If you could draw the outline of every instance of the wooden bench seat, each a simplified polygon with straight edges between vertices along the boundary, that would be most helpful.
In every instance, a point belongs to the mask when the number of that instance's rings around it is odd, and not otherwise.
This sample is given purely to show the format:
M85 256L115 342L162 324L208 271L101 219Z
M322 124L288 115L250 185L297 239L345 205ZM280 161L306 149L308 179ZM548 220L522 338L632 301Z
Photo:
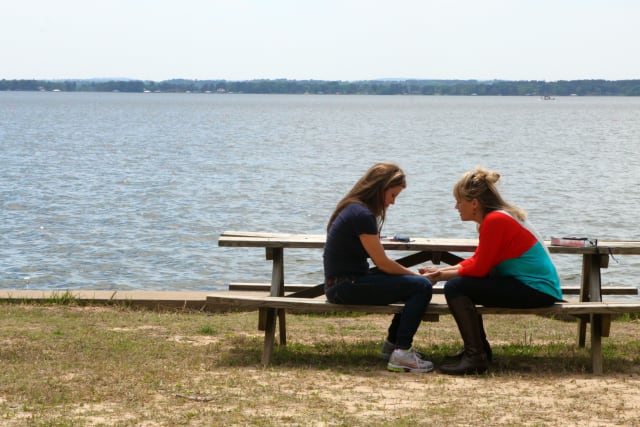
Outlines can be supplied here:
M376 314L392 314L403 310L403 304L394 304L382 306L333 304L326 301L325 297L307 298L300 298L285 296L269 296L239 295L232 292L224 294L208 295L207 304L213 306L221 306L241 309L260 310L259 330L265 330L265 337L262 362L265 366L270 363L275 337L275 329L269 330L263 326L276 323L265 321L266 316L284 315L285 310L300 313L317 313L358 312ZM543 308L502 308L478 306L478 311L482 314L521 314L540 315L575 316L591 323L591 347L592 371L596 374L602 374L602 351L601 338L609 335L609 326L612 315L619 315L627 313L640 313L640 302L566 302ZM448 307L445 303L430 303L423 317L424 321L437 321L440 315L450 314ZM282 345L286 344L286 333L284 326L284 318L281 316L280 329L280 341Z
M231 282L228 286L229 291L245 291L250 292L254 291L259 292L269 292L271 284L263 282ZM284 292L296 292L311 289L316 287L318 285L308 284L284 284Z
M228 296L220 294L207 296L207 305L254 309L269 308L284 309L300 313L358 312L376 314L392 314L402 311L404 304L376 305L364 305L334 304L327 301L324 297L312 298L301 298L281 296L235 295L230 292ZM611 315L640 312L640 302L567 302L565 303L557 303L549 307L539 308L509 308L476 306L480 314L526 314L549 315L566 315L581 316L593 314ZM441 303L430 303L425 314L425 320L434 318L434 316L450 314L447 304Z
M260 291L269 292L271 284L270 283L248 282L231 282L229 285L229 291ZM604 286L601 290L601 295L638 295L638 288L626 286ZM297 292L314 288L319 285L307 284L284 284L284 292ZM580 295L580 286L563 286L562 289L564 295ZM443 294L443 288L441 287L433 287L433 294Z

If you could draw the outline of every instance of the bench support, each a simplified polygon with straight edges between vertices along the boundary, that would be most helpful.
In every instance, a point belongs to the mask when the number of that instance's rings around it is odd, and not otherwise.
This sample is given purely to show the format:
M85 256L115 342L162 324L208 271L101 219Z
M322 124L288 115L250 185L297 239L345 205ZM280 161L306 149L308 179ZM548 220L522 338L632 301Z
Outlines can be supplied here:
M580 301L583 302L589 301L594 302L602 302L601 275L601 268L606 268L608 265L608 255L598 254L583 254L582 284L580 295ZM586 339L586 319L578 319L578 343L579 347L585 347ZM610 332L610 315L608 318L599 320L599 332L600 336L608 337ZM593 322L593 317L589 320ZM592 332L593 330L593 323L592 324Z
M270 308L261 308L259 311L259 330L265 330L265 340L262 359L263 366L269 365L275 342L276 319L279 319L280 345L286 345L286 313L284 309ZM284 295L284 259L283 248L266 248L266 260L272 260L273 267L272 271L271 296L280 296Z
M603 322L605 318L610 322L610 315L592 314L590 319L591 323L591 351L592 373L596 375L603 375L603 370L602 337Z
M264 344L262 358L261 362L266 368L270 363L273 351L275 338L275 327L276 323L275 320L277 313L278 309L260 309L261 314L265 317L266 321Z

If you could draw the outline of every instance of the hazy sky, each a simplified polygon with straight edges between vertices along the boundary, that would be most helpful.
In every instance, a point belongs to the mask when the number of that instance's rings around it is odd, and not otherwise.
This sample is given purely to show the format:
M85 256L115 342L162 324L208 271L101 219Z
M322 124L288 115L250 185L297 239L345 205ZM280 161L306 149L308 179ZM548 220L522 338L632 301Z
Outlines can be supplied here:
M156 81L173 78L242 80L269 79L365 80L385 78L547 80L600 79L640 79L640 1L636 0L288 0L29 0L7 1L0 8L0 79L38 79L124 77Z

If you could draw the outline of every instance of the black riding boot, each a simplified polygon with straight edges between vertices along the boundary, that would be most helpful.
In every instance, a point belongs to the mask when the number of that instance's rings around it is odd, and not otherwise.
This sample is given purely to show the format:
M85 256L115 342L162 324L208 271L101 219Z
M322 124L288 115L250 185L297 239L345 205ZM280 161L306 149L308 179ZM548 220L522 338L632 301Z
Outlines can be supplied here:
M492 355L492 350L490 345L486 337L486 334L484 328L483 322L482 315L478 314L481 336L483 343L484 348L488 361L490 362L493 360ZM445 357L450 361L461 360L464 355L464 348L455 354L447 356Z
M480 318L473 302L467 297L459 296L447 301L450 310L455 319L464 343L464 354L459 362L455 363L442 365L439 370L443 373L453 375L462 375L474 373L483 373L488 367L488 361L482 337Z

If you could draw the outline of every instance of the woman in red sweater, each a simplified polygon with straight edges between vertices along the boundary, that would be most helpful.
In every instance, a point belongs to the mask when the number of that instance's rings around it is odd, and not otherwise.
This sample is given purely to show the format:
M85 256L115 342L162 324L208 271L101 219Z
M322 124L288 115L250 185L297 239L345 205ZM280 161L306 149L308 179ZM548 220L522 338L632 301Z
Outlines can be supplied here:
M454 357L456 362L440 366L440 371L447 374L460 375L485 372L492 357L491 348L486 338L481 316L476 309L476 304L492 307L531 308L550 306L563 299L558 274L542 239L527 221L525 211L504 201L495 186L500 177L499 173L481 168L465 173L455 186L453 193L456 200L456 206L462 221L474 221L478 224L479 236L478 247L472 256L456 265L442 268L428 267L419 270L433 282L446 281L444 289L448 306L456 322L464 342L464 350Z

